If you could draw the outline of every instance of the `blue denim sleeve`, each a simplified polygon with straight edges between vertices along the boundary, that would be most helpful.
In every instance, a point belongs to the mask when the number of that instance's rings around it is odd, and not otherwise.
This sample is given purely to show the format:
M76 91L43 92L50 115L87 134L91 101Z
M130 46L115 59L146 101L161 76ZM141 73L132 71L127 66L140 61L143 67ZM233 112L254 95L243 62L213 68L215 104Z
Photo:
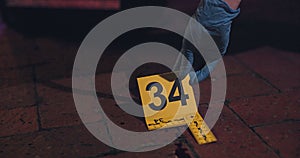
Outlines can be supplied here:
M207 30L210 35L214 40L222 56L225 54L229 43L229 39L232 20L238 15L240 11L239 9L235 10L231 9L227 3L222 0L203 0L198 7L195 14L194 13L194 18ZM190 80L196 80L194 82L199 82L205 79L209 76L209 72L213 70L216 65L217 65L218 61L214 61L210 63L200 63L204 60L195 61L194 55L194 51L185 40L183 42L182 53L193 66L196 62L199 65L204 65L198 70L196 70L196 76ZM180 60L179 58L175 66L182 65L179 67L188 67L181 64Z
M197 10L194 16L198 22L202 24L208 31L209 33L215 41L222 55L224 55L226 52L228 45L231 26L232 20L239 14L240 10L240 9L235 10L231 9L227 3L222 0L202 0L202 2L197 9Z

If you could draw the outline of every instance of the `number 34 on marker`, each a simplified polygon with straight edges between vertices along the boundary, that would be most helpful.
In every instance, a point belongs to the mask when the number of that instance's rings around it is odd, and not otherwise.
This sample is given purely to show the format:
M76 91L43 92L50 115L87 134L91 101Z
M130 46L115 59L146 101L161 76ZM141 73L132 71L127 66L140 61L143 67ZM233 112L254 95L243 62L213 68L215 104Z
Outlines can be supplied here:
M199 113L198 112L192 86L189 84L190 76L188 75L180 82L172 72L167 74L155 75L151 76L143 77L137 79L143 107L146 122L149 130L153 130L162 128L175 127L184 125L188 125L194 137L199 144L205 144L215 142L218 140L210 130Z
M156 75L151 76L143 77L137 79L145 116L146 121L148 129L151 130L168 127L185 125L186 123L184 117L192 113L197 113L197 108L194 95L192 86L189 84L190 76L188 75L181 81L177 79L175 74L171 73Z

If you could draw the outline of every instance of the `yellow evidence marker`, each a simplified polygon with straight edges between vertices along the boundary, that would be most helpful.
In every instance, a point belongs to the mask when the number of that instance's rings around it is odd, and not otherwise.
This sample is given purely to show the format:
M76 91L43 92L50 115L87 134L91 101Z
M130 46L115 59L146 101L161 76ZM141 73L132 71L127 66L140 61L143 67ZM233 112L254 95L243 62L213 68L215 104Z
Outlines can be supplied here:
M205 144L213 142L216 142L217 140L213 133L212 132L206 124L200 114L198 112L195 114L191 114L185 117L185 119L189 125L188 125L191 132L196 140L198 144Z
M189 82L191 77L188 74L183 80L179 81L174 73L165 73L167 74L162 74L143 77L137 78L144 113L147 126L149 130L153 130L162 128L166 128L182 126L188 124L191 131L199 144L204 144L217 141L216 139L212 132L211 132L198 112L194 94L193 89Z

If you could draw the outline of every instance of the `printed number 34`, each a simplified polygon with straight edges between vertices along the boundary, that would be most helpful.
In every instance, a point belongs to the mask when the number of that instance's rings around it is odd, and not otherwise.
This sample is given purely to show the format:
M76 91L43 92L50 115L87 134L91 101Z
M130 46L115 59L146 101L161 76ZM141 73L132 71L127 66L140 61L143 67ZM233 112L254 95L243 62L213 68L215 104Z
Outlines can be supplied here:
M176 79L173 85L169 95L168 98L169 102L181 101L181 105L183 106L187 105L187 101L185 100L189 99L189 98L188 94L185 94L181 84L179 80L177 79ZM161 102L160 105L156 105L153 103L151 103L149 104L150 108L156 111L159 111L165 108L167 104L167 97L162 94L161 94L163 90L163 86L158 82L152 82L148 84L146 88L147 91L151 91L154 86L155 88L156 86L157 90L154 94L154 98L159 98ZM178 89L179 95L177 96L175 96L176 89Z

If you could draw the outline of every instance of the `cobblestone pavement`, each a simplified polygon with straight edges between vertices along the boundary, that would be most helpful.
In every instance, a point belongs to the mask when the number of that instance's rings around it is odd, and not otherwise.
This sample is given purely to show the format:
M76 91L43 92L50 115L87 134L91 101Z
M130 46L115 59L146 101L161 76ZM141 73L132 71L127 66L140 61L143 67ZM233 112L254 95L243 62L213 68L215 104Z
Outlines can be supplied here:
M218 139L216 143L205 145L198 145L188 130L175 141L162 149L144 153L133 153L116 150L102 143L92 136L83 125L76 111L72 95L71 84L71 72L74 59L80 43L66 41L50 37L30 37L16 32L0 22L0 141L0 157L115 157L144 157L215 158L219 157L226 158L300 158L300 52L291 52L278 49L268 46L262 46L224 57L228 77L227 102L217 123L213 130ZM111 96L109 71L101 70L96 74L97 90L100 94L99 98L107 115L120 127L137 131L146 131L144 121L123 112L116 104ZM199 110L204 115L206 110L210 92L210 79L200 84L202 93ZM113 63L118 57L112 53L104 63L107 67L111 67Z

